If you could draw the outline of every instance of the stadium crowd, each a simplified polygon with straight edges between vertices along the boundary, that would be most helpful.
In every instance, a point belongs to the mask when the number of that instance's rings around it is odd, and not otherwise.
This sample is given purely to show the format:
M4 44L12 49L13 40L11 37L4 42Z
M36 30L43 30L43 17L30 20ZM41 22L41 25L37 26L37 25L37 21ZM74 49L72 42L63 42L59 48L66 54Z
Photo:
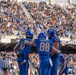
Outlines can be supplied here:
M55 5L49 4L49 5L44 2L37 3L35 2L28 2L30 3L25 2L23 3L24 5L27 9L33 18L35 20L33 21L30 19L26 17L25 13L22 8L21 5L22 4L11 2L8 3L10 4L6 3L5 7L3 4L3 2L0 8L0 35L11 35L22 36L24 34L24 30L25 31L29 28L33 30L36 34L37 35L38 30L39 32L38 27L41 31L42 29L45 30L43 29L53 28L58 32L56 33L60 36L67 37L75 38L76 36L76 9L75 11L76 7L75 5L73 8L68 8L68 6L64 7L59 6L61 5L53 4Z
M2 75L6 75L6 74L9 75L19 75L19 71L17 63L16 56L15 57L14 52L10 52L6 53L7 52L1 52L0 55L0 72L1 70L0 74L2 71ZM29 55L30 64L31 62L34 68L33 70L32 67L30 67L29 75L31 74L32 75L38 75L38 71L40 60L39 59L39 55L35 53L33 53ZM76 73L76 55L70 54L69 55L65 54L63 55L65 56L67 61L68 61L69 73L69 75L71 74L75 75ZM31 66L31 64L29 65ZM3 74L3 73L4 73L5 74Z
M0 12L0 35L13 35L17 36L21 35L22 36L23 35L25 30L27 30L29 25L31 21L28 19L23 11L22 6L21 8L21 4L10 2L9 1L9 5L7 2L5 6L4 3L1 3ZM8 7L8 8L7 9L7 7Z
M48 27L53 28L57 31L57 32L59 36L68 37L74 37L75 39L76 35L76 9L75 11L76 7L76 5L74 8L70 8L69 10L68 6L64 7L60 7L62 6L56 4L52 5L52 4L49 5L44 2L37 3L35 2L31 2L27 3L25 2L24 4L25 6L28 10L34 19L35 21L36 26L44 29L46 28L50 28Z
M66 37L75 38L76 36L76 9L75 11L76 7L75 5L74 8L72 8L64 7L64 8L58 5L51 5L53 4L48 5L44 2L37 3L33 2L26 3L26 2L23 3L24 5L27 9L33 18L34 20L33 22L32 20L27 18L21 6L22 5L17 3L11 2L9 2L9 5L7 2L5 6L2 2L1 4L0 11L0 35L11 35L20 36L24 35L24 32L28 29L30 28L31 30L32 28L36 35L38 32L37 28L39 28L41 30L45 30L49 28L54 28L57 32L57 34L61 37ZM76 65L75 67L76 63L76 56L72 55L67 55L66 54L67 59L66 57L67 60L69 65L69 67L74 67L74 70L76 70ZM33 65L37 68L39 67L39 56L35 54L32 54L28 57L33 61L31 61ZM12 62L13 60L13 62L12 64L11 64L10 63L10 68L11 70L11 66L13 64L15 65L16 66L14 63L14 61L17 61L13 58L17 58L13 56L12 55L12 60L10 57L11 53L8 53L6 59ZM2 58L5 56L3 55L2 54L0 58ZM9 69L9 65L8 63L8 67ZM71 58L69 59L68 60L67 58ZM34 73L33 75L35 75ZM5 53L6 55L6 52Z
M72 54L66 55L68 54L64 54L64 56L65 56L68 63L68 66L69 70L68 71L69 75L71 74L74 75L76 74L76 56ZM40 63L38 54L34 53L29 56L32 61L33 66L34 64L35 69L38 69L39 65L39 61ZM32 75L35 75L35 71L34 74ZM60 67L59 68L60 70Z
M18 75L19 73L18 66L16 60L16 56L15 58L14 52L5 52L7 51L3 52L1 50L0 55L0 75Z

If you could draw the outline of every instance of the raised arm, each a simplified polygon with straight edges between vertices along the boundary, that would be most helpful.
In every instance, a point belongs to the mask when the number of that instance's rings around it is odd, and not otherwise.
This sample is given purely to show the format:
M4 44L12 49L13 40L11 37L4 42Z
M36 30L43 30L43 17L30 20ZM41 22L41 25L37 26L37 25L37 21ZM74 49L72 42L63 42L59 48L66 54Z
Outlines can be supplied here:
M25 40L25 44L29 46L36 46L36 43L35 45L34 40L30 41Z
M21 43L17 43L13 49L16 54L17 52L18 48L19 50L20 44Z

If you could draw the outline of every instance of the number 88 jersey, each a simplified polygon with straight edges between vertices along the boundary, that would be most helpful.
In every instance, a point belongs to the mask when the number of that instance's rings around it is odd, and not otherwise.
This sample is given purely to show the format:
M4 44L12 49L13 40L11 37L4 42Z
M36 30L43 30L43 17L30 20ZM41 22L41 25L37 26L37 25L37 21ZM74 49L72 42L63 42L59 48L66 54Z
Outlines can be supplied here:
M53 45L51 40L44 40L36 39L35 41L38 53L40 57L40 59L50 58L50 55L51 49Z

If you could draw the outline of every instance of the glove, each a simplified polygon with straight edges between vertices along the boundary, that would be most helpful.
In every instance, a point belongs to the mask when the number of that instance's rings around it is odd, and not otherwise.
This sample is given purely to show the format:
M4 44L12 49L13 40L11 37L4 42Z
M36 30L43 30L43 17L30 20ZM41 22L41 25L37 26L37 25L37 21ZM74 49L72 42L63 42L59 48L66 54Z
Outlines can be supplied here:
M22 63L21 61L21 65L25 64L26 62L26 61L25 59Z

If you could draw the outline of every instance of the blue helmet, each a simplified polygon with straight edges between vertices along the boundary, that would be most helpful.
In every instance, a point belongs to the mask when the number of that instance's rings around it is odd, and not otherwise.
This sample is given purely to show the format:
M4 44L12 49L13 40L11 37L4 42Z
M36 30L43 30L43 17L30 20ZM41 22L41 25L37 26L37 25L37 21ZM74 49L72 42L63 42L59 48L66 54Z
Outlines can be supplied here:
M33 32L29 30L27 30L26 34L26 38L27 37L33 38Z
M39 39L46 39L46 34L44 32L40 32L42 33L39 33L38 38Z
M51 37L55 35L56 33L57 32L53 29L49 29L47 32L47 34Z

